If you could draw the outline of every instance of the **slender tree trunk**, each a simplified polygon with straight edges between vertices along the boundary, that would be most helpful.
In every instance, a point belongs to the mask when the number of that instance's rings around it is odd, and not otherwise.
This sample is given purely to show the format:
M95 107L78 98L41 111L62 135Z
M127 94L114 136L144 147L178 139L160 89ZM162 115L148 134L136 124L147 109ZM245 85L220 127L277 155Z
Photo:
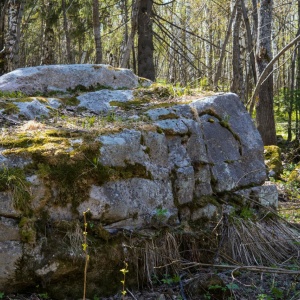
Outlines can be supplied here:
M233 22L232 39L232 61L233 73L231 85L231 92L235 93L241 96L242 87L241 84L243 76L242 72L241 63L240 39L240 34L241 36L240 30L242 18L242 13L241 4L240 0L236 0L236 12L235 17Z
M247 37L247 47L248 53L250 60L250 65L252 73L254 84L255 86L257 81L257 80L255 64L254 47L253 38L251 31L250 25L247 8L246 8L244 0L241 0L243 18L245 25Z
M62 0L63 21L63 25L65 36L66 44L67 62L68 64L74 63L74 60L73 55L71 49L71 42L70 38L68 21L67 16L66 0Z
M222 47L216 71L213 84L214 86L214 90L218 90L218 82L220 78L222 70L223 61L225 56L226 51L226 47L230 36L233 22L236 12L236 2L235 3L231 13L230 20L229 20L226 32L226 34Z
M19 58L19 53L20 31L19 23L22 17L21 12L22 14L21 5L21 0L9 0L7 7L7 25L8 23L7 30L5 36L5 61L6 63L4 68L5 72L9 72L13 70L18 66Z
M0 76L4 74L6 70L4 69L6 69L5 50L5 17L7 12L7 8L8 0L3 1L0 4Z
M141 0L139 8L138 19L138 75L149 79L153 81L155 80L154 55L153 32L152 23L153 25L152 16L153 13L152 8L153 4L152 0Z
M204 30L205 28L204 35L206 40L205 45L205 63L207 68L206 72L207 82L209 86L211 86L213 81L212 74L212 25L211 27L212 19L212 15L210 9L206 3L205 8L205 15Z
M295 68L296 64L295 64L297 52L296 50L293 55L291 63L290 78L290 85L289 94L287 98L289 102L288 105L288 126L287 131L288 129L288 135L287 140L290 141L292 140L292 116L294 107L295 89Z
M56 20L56 18L55 14L53 10L53 1L51 0L47 0L45 4L45 10L46 14L45 27L43 39L43 53L41 63L43 65L50 65L55 63L54 47L55 43L55 39L53 26Z
M298 93L297 94L295 97L296 118L296 138L298 141L300 136L299 123L299 115L300 101L300 97ZM297 66L296 81L296 89L299 90L300 90L300 49L298 46L297 51L297 55L296 62ZM300 0L298 0L298 35L300 32Z
M138 14L139 10L140 0L135 0L132 5L132 9L131 26L131 32L128 38L127 42L122 58L120 66L123 68L127 67L128 63L129 63L130 53L134 44L134 38L138 28Z
M100 25L99 6L99 0L93 0L93 24L94 36L96 52L96 59L95 63L97 64L101 64L102 62L102 45L101 38Z
M256 101L256 119L257 127L262 137L264 145L277 145L276 136L273 102L273 82L272 69L271 69L265 82L259 87L258 98ZM272 12L273 6L273 0L260 0L258 7L258 23L257 46L256 54L257 72L259 76L260 76L272 58L271 41Z

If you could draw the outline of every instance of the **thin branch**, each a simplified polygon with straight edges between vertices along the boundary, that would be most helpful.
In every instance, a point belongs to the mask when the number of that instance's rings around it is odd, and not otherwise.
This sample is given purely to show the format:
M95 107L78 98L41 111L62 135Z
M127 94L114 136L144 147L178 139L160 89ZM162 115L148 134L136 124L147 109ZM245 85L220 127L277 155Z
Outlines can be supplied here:
M262 84L271 71L274 64L280 57L282 55L290 48L299 41L300 41L300 34L298 33L297 37L293 40L287 45L271 60L263 71L258 80L256 85L252 96L248 102L247 101L246 107L251 103L252 103L257 95L260 88Z
M160 16L154 12L153 15L159 19L163 20L164 21L170 25L185 32L202 40L208 43L218 49L221 49L221 47L213 43L207 39L200 36L196 34L191 31L187 30L186 29L179 26L175 24ZM225 51L229 53L231 52L229 51Z
M154 1L153 0L153 4L160 6L164 6L175 2L175 0L171 0L170 2L164 3L158 3Z

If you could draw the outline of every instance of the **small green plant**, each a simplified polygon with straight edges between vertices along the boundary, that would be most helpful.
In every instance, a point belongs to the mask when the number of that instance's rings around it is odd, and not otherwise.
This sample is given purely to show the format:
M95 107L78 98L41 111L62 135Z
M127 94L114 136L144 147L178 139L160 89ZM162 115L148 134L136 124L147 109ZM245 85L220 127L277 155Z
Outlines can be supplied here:
M116 121L117 120L116 116L114 112L110 112L106 117L107 118L105 118L107 122L111 122L112 123Z
M0 299L3 299L5 294L2 292L0 292Z
M30 185L28 181L26 181L26 177L23 170L18 168L9 168L5 167L0 170L0 191L4 191L8 190L11 192L13 201L14 207L19 210L25 215L28 215L30 212L30 207L31 195L29 185Z
M48 294L49 293L42 293L38 294L39 298L44 299L49 299L50 298Z
M156 211L156 216L161 217L165 217L167 215L168 211L167 209L159 208L157 208Z
M92 117L87 118L88 123L90 127L93 127L95 123L96 119L96 117L94 116L90 116Z
M284 293L285 292L281 289L274 286L274 287L271 288L271 292L275 299L283 299Z
M124 263L124 268L119 271L123 274L123 279L121 280L122 286L122 292L121 290L122 298L124 300L125 298L126 293L127 295L126 286L126 273L130 272L129 271L128 268L128 264L125 260Z
M254 212L248 207L243 207L240 214L240 217L246 220L253 219L254 217Z
M85 256L84 276L84 283L83 296L83 300L87 299L86 298L86 291L87 277L87 273L89 258L90 258L87 250L88 246L87 241L87 229L88 225L86 215L89 210L88 208L87 210L83 212L84 222L83 240L83 242L82 246Z
M0 98L21 98L26 96L22 93L18 91L13 92L5 91L0 91Z
M164 277L161 281L165 284L170 285L180 282L180 277L179 275L175 275L172 277L171 277L166 274L165 275Z
M272 300L274 299L270 296L266 294L260 294L257 296L257 300Z

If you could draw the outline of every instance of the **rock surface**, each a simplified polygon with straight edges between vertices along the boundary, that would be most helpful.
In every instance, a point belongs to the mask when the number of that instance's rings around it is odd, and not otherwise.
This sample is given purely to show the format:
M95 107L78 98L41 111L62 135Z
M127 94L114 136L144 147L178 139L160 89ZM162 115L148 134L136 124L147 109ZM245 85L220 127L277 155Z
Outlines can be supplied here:
M128 90L111 91L106 89L93 92L75 95L72 105L66 104L66 99L54 98L34 98L27 102L44 103L46 110L31 110L25 105L26 101L12 100L27 119L35 119L42 114L48 118L48 123L43 124L32 121L2 133L0 156L2 163L0 186L0 259L6 260L0 272L0 291L7 291L44 286L54 299L75 299L81 296L82 273L84 262L82 224L83 213L88 211L88 243L91 260L88 271L88 296L109 294L119 289L119 278L123 260L134 257L138 265L131 265L132 281L136 280L134 268L140 268L145 258L153 257L151 246L169 253L154 254L163 259L158 262L164 264L163 257L175 255L175 240L171 243L170 232L176 231L188 236L199 229L207 231L222 217L224 203L234 211L237 197L243 207L258 202L262 206L276 208L277 194L275 186L262 186L266 178L262 141L250 117L236 95L229 93L195 100L189 103L158 107L143 99L137 106L134 91ZM9 88L31 93L40 90L76 88L75 80L84 78L85 86L100 84L91 79L83 69L78 76L78 66L70 66L75 81L61 82L55 76L43 81L38 72L56 72L54 66L19 71L0 77L0 89L8 89L9 83L3 88L10 78L15 78ZM128 88L137 87L137 77L127 70L111 70L105 66L83 66L96 74L103 71L103 85L110 84L115 88L126 83ZM25 78L20 79L21 74L28 75L36 84L24 84ZM141 277L155 274L154 262L149 260L150 273ZM207 248L204 238L199 234L199 248ZM21 122L20 115L14 112L10 116ZM112 110L115 115L107 115Z
M13 71L0 77L0 90L5 91L19 91L30 96L35 93L65 92L68 90L74 90L79 88L92 89L100 86L105 87L109 87L113 89L124 88L128 88L130 89L138 87L139 83L138 78L133 72L127 69L120 69L114 68L108 65L79 64L77 65L51 65L23 68Z

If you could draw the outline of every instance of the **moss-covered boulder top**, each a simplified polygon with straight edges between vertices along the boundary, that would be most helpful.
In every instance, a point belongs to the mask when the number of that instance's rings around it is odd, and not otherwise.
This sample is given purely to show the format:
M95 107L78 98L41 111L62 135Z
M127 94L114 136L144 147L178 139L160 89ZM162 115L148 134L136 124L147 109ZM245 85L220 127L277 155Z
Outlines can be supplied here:
M89 277L90 295L96 291L107 294L104 277L111 283L115 278L122 251L122 241L126 232L142 236L156 236L158 229L164 227L172 229L188 228L189 233L203 227L208 229L211 220L218 220L225 209L238 215L244 205L253 209L263 206L277 207L277 189L271 185L263 185L266 175L261 138L245 108L236 95L229 93L200 98L196 96L176 99L172 93L181 93L180 89L175 90L155 85L149 88L136 88L139 79L128 70L111 70L106 66L84 66L97 72L103 69L108 74L101 89L93 84L92 90L74 85L58 84L54 66L15 71L0 78L0 90L3 88L0 100L2 131L0 142L0 250L0 290L5 291L55 282L51 292L59 300L68 295L72 299L78 298L81 292L78 287L82 281L80 264L74 266L74 260L82 259L81 247L82 237L79 222L84 211L89 210L91 245L97 255L91 265ZM2 83L15 76L15 83L21 82L17 72L34 74L35 81L26 86L27 95L4 91ZM115 88L113 75L117 78L119 73L126 79L130 77L130 89L108 89L109 82ZM73 66L72 72L84 83L90 77L77 66ZM37 69L50 71L49 77L40 78ZM31 95L37 91L35 84L44 87L40 95ZM57 82L54 94L49 95L49 86L53 86ZM65 281L72 274L71 280Z

